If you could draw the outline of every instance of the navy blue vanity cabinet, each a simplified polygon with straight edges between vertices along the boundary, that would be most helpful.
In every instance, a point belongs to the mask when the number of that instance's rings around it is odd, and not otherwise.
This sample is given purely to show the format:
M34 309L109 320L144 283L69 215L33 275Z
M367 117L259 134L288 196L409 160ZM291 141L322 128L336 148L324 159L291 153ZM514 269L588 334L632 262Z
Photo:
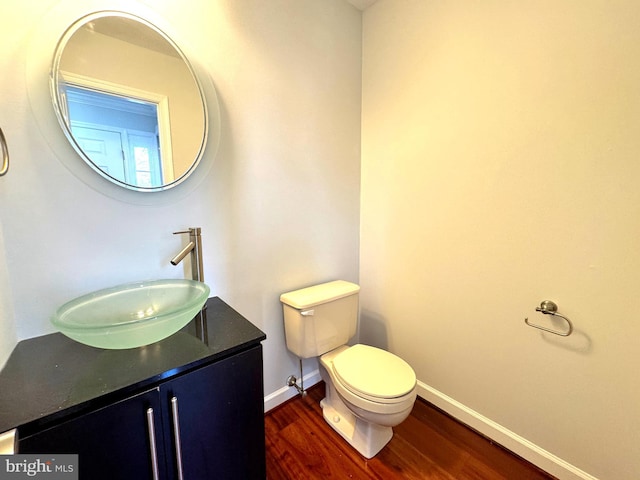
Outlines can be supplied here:
M179 469L177 447L181 447L181 467L184 480L225 479L265 479L265 467L264 419L261 346L259 346L189 374L184 375L162 386L160 390L163 404L163 411L171 413L164 426L165 432L170 432L165 439L169 471L177 473ZM177 428L175 418L179 419Z
M155 425L154 433L157 445L158 437L162 440L161 421L160 391L156 388L78 417L19 440L18 453L44 453L42 454L70 453L79 454L79 479L103 480L124 479L154 480L151 460L152 448L149 435L149 425ZM166 478L164 452L156 448L156 461L159 469L157 478Z
M58 333L20 341L0 373L0 433L17 429L17 453L58 454L65 453L78 454L80 480L153 480L262 479L266 478L262 342L266 335L218 297L207 300L205 326L198 335L198 327L191 324L170 337L146 347L122 350L104 350L82 345Z
M176 479L195 480L216 479L265 479L265 459L262 363L262 346L258 346L173 378L152 389L62 423L19 440L19 453L78 453L80 480Z

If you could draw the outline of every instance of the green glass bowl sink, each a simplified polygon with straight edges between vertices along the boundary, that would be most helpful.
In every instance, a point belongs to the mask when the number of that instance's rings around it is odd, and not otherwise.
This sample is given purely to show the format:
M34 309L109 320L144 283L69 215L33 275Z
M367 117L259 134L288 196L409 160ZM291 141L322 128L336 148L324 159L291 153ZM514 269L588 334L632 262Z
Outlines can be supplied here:
M50 321L61 333L83 344L106 349L123 349L139 347L159 341L177 332L192 320L206 302L210 289L206 284L192 280L180 279L166 279L125 284L84 295L69 302L60 307Z

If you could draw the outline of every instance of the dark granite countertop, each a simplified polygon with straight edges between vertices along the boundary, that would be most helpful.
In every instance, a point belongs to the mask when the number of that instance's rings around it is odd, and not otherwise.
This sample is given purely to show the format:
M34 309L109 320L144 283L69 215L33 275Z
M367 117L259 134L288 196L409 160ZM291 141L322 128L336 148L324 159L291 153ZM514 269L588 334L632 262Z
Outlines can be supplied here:
M39 430L63 418L107 405L117 400L148 388L162 380L178 375L259 344L267 336L218 297L208 299L204 315L204 329L197 328L198 316L182 330L163 340L144 347L122 350L106 350L80 344L58 333L25 340L18 343L0 374L0 433L19 427L20 436Z

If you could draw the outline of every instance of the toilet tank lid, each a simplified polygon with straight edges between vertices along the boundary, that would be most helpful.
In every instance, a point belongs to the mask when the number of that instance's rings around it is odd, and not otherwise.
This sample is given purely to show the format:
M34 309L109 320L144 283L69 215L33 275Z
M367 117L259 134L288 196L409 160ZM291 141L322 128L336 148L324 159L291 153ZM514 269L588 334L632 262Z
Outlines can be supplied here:
M357 284L341 280L337 280L285 293L280 296L280 301L285 304L297 309L304 309L352 295L358 293L360 288Z

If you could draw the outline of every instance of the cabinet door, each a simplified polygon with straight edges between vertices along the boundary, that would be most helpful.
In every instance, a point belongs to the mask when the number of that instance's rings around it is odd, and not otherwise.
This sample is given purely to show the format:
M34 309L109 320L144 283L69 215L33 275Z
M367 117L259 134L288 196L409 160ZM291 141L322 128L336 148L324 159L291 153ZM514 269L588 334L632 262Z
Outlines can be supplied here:
M161 397L165 405L164 411L169 413L165 427L167 444L166 449L174 476L178 477L179 462L175 446L180 445L183 476L184 480L229 479L265 479L264 407L262 367L262 346L257 346L251 349L202 368L171 381L161 386ZM178 426L176 430L174 420Z
M84 479L99 480L132 479L141 480L154 478L153 473L149 422L154 421L158 473L158 478L164 478L166 469L163 451L163 441L159 394L156 388L100 409L96 410L19 440L18 453L63 453L78 454L79 470L79 478Z

